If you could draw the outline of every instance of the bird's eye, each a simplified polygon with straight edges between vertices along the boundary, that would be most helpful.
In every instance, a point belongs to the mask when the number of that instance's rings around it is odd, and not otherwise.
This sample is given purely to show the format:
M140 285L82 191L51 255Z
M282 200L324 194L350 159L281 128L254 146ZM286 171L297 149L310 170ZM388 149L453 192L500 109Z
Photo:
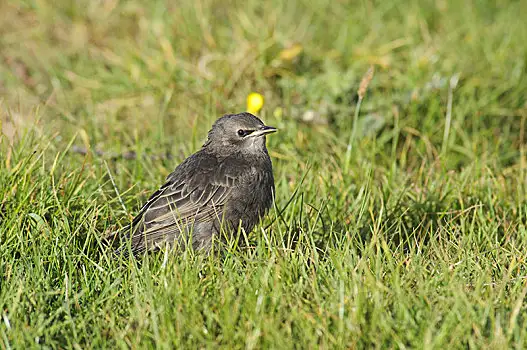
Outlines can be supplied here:
M237 134L241 137L243 137L247 135L247 132L244 130L241 129L237 131Z

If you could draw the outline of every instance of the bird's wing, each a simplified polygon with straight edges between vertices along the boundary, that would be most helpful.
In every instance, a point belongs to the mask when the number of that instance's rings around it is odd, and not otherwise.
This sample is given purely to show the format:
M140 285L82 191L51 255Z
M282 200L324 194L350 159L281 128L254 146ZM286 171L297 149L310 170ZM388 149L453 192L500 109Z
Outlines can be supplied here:
M195 222L211 222L215 220L221 221L223 209L231 191L239 182L243 173L243 164L235 164L219 161L216 157L202 154L192 156L179 166L167 179L167 183L152 195L132 223L132 246L135 254L147 250L147 246L162 242L173 241L187 227Z

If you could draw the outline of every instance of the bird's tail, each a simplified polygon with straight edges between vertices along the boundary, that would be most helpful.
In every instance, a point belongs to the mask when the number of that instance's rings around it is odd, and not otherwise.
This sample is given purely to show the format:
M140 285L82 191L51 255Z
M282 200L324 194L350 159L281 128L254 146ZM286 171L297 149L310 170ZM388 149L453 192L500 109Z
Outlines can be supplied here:
M128 244L130 240L131 234L131 225L128 225L120 229L112 232L106 235L102 238L103 242L107 248L107 249L111 250L111 254L115 257L120 257L127 258L130 254L130 250Z

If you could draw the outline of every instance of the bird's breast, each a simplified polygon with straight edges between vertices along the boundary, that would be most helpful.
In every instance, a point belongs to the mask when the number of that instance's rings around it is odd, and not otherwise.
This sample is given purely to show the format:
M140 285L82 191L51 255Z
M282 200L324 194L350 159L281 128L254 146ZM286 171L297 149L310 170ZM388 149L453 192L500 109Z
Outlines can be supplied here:
M244 228L248 233L252 229L265 214L272 204L274 188L274 180L272 172L272 167L269 159L269 162L255 166L251 166L248 170L247 175L243 177L234 190L226 208L229 217L232 224L236 226L241 221Z

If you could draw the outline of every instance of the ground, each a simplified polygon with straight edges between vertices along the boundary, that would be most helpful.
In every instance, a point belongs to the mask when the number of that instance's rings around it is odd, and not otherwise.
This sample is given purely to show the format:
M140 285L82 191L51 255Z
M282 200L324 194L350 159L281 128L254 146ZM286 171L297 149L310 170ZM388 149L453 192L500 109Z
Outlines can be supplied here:
M525 1L255 1L210 0L192 1L7 0L0 3L0 234L0 343L3 348L214 348L484 348L527 347L527 195L526 121L527 117L527 29ZM150 254L141 259L115 258L101 245L101 237L126 224L181 160L200 148L213 121L223 114L244 111L249 93L260 92L266 100L259 117L281 130L267 139L276 179L276 206L249 238L249 248L227 247L222 254L208 257L192 252Z

